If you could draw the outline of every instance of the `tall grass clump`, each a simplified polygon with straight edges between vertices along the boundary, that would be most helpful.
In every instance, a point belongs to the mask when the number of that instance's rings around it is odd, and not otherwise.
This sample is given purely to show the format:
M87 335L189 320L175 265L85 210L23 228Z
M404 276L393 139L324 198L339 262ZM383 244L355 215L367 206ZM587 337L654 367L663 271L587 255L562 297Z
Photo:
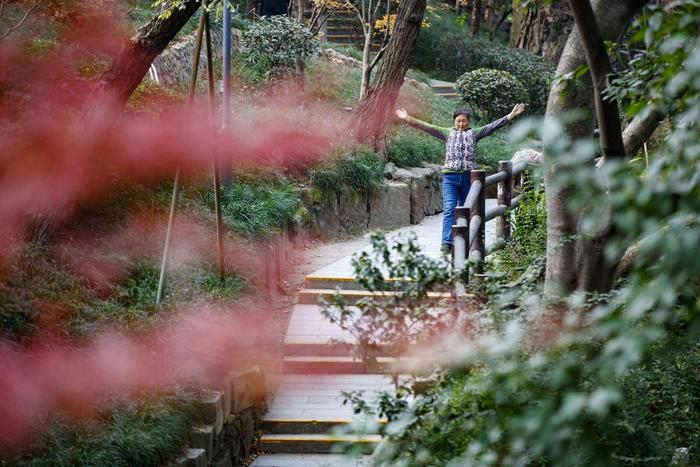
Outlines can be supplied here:
M312 186L324 194L338 196L346 189L357 193L373 193L383 181L383 173L384 163L380 156L367 147L358 146L353 148L339 150L336 155L321 165L311 170L310 179Z
M285 227L289 223L299 207L300 198L293 185L285 179L275 180L240 180L234 181L231 192L224 197L222 211L226 225L236 232L249 237L261 236Z

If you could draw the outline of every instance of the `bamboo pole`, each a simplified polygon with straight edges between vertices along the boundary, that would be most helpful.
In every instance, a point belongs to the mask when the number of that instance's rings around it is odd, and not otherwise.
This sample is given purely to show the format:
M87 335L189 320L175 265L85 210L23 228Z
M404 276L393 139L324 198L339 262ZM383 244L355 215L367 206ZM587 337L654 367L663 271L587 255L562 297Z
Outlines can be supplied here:
M157 305L161 303L169 264L170 250L174 221L177 211L177 206L179 197L180 173L179 165L176 169L168 223L161 265L161 269L156 300ZM207 18L206 12L203 9L198 26L192 60L192 68L187 98L187 110L191 111L193 104L202 45L202 40L205 22Z
M224 257L224 234L221 208L219 163L218 158L213 162L213 174L214 194L217 241L217 263L219 280L223 282L225 270ZM206 13L205 28L207 63L208 86L210 105L210 115L213 121L216 114L216 106L215 87L213 69L214 66L212 54L211 34L209 18L209 12Z

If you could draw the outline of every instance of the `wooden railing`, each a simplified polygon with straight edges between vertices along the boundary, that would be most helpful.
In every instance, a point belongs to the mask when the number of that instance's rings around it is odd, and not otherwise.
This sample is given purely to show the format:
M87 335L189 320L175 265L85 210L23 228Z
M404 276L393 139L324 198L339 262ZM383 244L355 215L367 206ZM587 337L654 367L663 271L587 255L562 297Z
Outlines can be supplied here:
M511 161L499 161L499 172L487 177L484 170L471 170L471 185L464 204L455 208L455 224L452 228L453 252L453 261L456 271L461 271L467 266L470 259L473 267L469 274L464 274L465 286L469 281L469 277L471 273L483 274L483 262L487 255L503 247L506 241L510 236L510 224L507 216L511 209L519 205L523 195L512 198L513 178L523 173L527 165L524 161L513 166ZM485 224L493 219L497 219L496 242L487 251L485 243ZM489 211L485 210L485 189L493 184L497 184L497 206Z

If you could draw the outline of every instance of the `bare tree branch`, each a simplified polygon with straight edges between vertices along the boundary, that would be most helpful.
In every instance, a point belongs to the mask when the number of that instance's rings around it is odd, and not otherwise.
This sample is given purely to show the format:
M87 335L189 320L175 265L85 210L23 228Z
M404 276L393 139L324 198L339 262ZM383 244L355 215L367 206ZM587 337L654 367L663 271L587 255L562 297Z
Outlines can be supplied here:
M503 23L509 14L513 11L512 7L509 7L508 9L503 12L498 21L495 25L489 32L489 41L493 41L494 38L496 33Z
M383 55L387 48L386 44L379 50L374 58L368 67L370 71L370 73L373 69L381 59Z
M25 23L32 11L38 7L42 0L36 0L34 4L28 9L18 23L1 36L0 35L0 40L2 40L9 36L13 32L17 30ZM2 10L4 10L4 2L3 0L0 11L0 16L2 16Z
M626 154L631 156L637 153L642 147L665 117L666 113L653 106L650 112L634 118L624 130L622 136Z
M603 157L624 157L625 149L622 138L621 126L617 101L613 99L604 99L603 94L609 85L609 80L613 71L597 21L589 0L568 0L570 4L583 45L587 63L590 70L593 84L596 113L600 130L600 146Z

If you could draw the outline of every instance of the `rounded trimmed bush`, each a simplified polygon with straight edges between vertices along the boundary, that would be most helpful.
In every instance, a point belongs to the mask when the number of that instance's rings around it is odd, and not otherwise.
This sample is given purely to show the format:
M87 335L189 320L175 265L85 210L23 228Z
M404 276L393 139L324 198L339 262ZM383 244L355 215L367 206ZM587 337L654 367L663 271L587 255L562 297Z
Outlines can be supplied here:
M480 68L462 75L457 81L456 90L464 102L474 109L479 109L487 119L500 118L510 112L515 104L522 102L529 105L530 101L528 92L524 85L510 73L500 70Z

